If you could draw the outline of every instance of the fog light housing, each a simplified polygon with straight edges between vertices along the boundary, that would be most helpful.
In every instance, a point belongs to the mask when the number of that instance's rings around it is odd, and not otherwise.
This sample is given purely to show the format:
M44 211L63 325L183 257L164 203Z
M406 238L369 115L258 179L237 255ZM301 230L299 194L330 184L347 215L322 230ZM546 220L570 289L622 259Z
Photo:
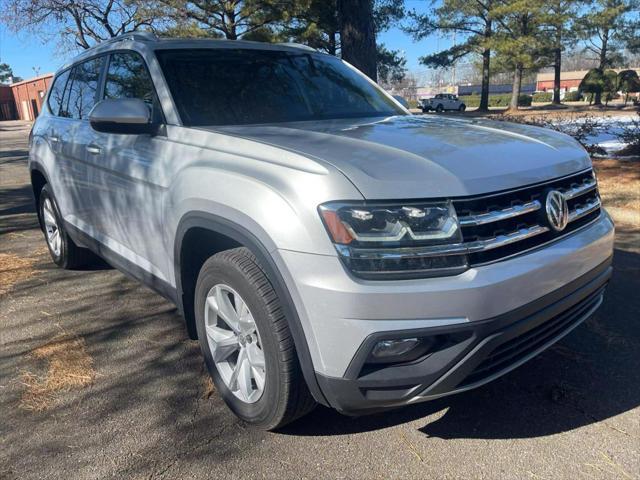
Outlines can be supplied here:
M417 338L391 339L382 340L376 343L370 353L366 363L373 363L377 364L384 363L396 363L409 362L417 359L426 354L436 341L435 337Z

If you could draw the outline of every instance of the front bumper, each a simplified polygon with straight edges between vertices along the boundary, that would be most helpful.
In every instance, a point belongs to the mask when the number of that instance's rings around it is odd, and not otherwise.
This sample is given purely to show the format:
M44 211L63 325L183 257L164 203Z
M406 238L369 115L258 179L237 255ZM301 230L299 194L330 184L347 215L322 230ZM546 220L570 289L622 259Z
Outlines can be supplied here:
M471 388L507 372L550 345L590 315L601 300L602 290L610 274L614 226L604 210L598 219L561 239L520 256L471 269L458 276L415 280L389 281L369 281L355 278L348 273L336 257L280 250L273 252L299 316L319 384L328 404L346 413L354 413L415 402ZM379 339L404 338L442 334L447 340L438 351L410 364L376 369L364 368L364 359ZM561 322L540 344L533 342L527 350L520 352L503 365L477 373L472 371L490 357L513 336L518 338L542 325L551 326L548 322Z
M373 334L364 341L349 367L345 376L340 378L317 375L318 382L329 403L343 413L356 414L433 399L478 387L518 367L556 342L589 317L601 304L605 287L611 275L611 258L592 271L563 288L540 299L496 318L464 325ZM374 368L365 364L368 354L377 342L385 339L437 336L443 340L437 350L416 361L405 364Z

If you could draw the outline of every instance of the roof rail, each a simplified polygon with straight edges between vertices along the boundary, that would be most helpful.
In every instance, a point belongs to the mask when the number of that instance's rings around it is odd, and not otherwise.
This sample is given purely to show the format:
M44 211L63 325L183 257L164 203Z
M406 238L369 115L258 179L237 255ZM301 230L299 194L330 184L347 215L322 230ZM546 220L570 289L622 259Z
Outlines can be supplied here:
M275 44L281 46L286 46L294 48L304 49L305 50L317 52L317 50L310 46L298 43L292 42L279 42Z
M135 31L121 34L115 37L111 38L99 43L96 45L101 45L110 43L114 43L120 41L129 40L127 39L142 41L157 41L158 37L154 33L147 31Z
M157 41L158 37L154 33L146 31L135 31L121 34L117 36L107 39L96 44L89 48L87 51L91 51L102 46L127 40L148 41Z

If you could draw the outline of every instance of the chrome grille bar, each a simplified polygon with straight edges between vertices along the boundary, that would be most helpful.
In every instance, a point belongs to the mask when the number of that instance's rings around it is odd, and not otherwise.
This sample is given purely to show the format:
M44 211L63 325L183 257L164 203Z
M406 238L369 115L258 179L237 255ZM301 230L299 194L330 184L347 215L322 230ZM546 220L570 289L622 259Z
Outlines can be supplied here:
M575 187L570 188L562 192L564 196L567 200L574 198L589 192L595 189L597 184L596 185L596 180L592 178L593 179L588 179L582 184Z
M486 213L466 216L462 216L458 218L461 227L470 226L477 226L495 222L511 218L539 210L541 207L541 203L537 200L536 200L520 205L516 205L505 209L492 211Z
M583 205L577 207L569 213L569 223L579 219L597 210L602 206L600 200L597 196L596 198L590 201Z
M481 251L485 251L501 247L520 241L524 240L549 231L549 228L541 225L535 225L529 227L523 228L511 233L499 235L490 239L476 241L467 243L469 253L473 253Z

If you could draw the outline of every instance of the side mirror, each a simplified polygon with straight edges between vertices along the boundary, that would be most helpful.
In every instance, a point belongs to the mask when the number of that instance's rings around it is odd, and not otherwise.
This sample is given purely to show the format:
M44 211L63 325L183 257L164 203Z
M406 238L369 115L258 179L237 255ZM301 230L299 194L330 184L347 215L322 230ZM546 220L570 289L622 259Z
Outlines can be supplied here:
M93 129L100 132L122 134L137 134L152 133L156 130L157 126L152 123L150 109L142 100L134 98L121 98L117 99L106 99L97 103L89 113L89 121Z

